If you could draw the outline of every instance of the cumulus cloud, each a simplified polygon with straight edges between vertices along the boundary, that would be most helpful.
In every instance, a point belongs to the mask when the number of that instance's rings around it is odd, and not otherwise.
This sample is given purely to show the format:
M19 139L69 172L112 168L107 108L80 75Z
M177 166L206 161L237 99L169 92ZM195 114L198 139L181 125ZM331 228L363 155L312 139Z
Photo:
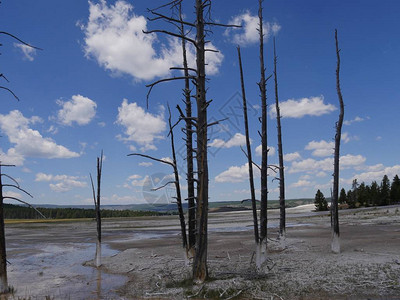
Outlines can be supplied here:
M284 154L284 160L288 162L296 160L301 159L301 155L297 152L292 152L294 153L290 153Z
M21 50L24 59L29 61L33 61L34 60L34 56L36 53L36 49L28 46L24 44L18 43L14 43L14 47L15 47Z
M346 184L351 184L353 180L353 179L357 179L358 183L364 182L369 185L372 181L376 181L379 183L382 179L384 175L387 175L390 180L396 175L400 174L400 165L396 165L388 167L386 167L380 164L374 166L370 166L366 168L367 171L356 174L349 179L345 180Z
M227 141L225 141L221 139L215 139L210 143L209 144L210 147L225 148L229 148L237 146L244 146L246 143L246 136L240 133L236 133L232 138Z
M121 105L118 109L118 114L116 123L123 126L125 129L125 136L119 136L120 139L129 142L134 142L141 146L142 151L158 149L154 144L155 140L164 138L161 134L166 128L166 124L162 111L159 115L154 115L146 111L135 102L128 104L128 100L124 99Z
M300 161L296 161L292 162L289 172L290 173L307 172L316 174L320 172L333 172L333 162L334 162L333 158L328 158L321 160L317 160L310 158ZM365 163L366 159L363 155L354 155L348 154L340 157L340 168L344 169L352 167L360 167Z
M37 173L36 176L35 181L38 182L51 182L49 186L53 191L58 192L66 192L71 190L75 188L83 188L87 187L87 183L85 179L76 176L62 175L56 175L41 173Z
M215 177L215 181L221 183L225 182L229 182L234 183L241 182L247 179L249 175L248 176L249 167L247 162L246 164L245 164L241 166L232 166Z
M312 141L308 143L305 147L305 150L309 150L313 151L312 154L313 156L322 157L329 156L333 154L334 144L334 142L328 142L324 140L320 140L322 141Z
M354 119L350 120L345 120L343 123L343 124L348 126L354 123L356 123L364 121L365 119L358 116L357 115Z
M15 110L6 115L0 114L0 128L3 133L8 136L9 142L15 146L12 148L8 149L7 153L3 153L0 148L0 154L3 162L11 163L17 165L22 165L24 161L25 157L33 157L53 159L54 158L71 158L81 156L78 153L71 151L65 147L57 144L50 138L46 138L41 135L39 131L30 128L30 125L34 124L39 121L41 121L39 117L26 118L19 110Z
M312 182L308 180L302 179L294 183L289 186L296 188L301 187L305 188L303 187L310 187L315 185L315 182Z
M87 125L95 117L97 105L94 101L86 97L82 96L78 94L72 96L71 100L67 101L58 100L57 102L62 108L59 110L57 115L58 119L62 124L70 126L75 122L79 125Z
M325 104L323 95L318 97L314 97L297 99L291 99L284 101L280 103L281 116L287 118L301 118L305 116L319 116L330 113L336 110L335 106L331 104ZM276 107L273 105L269 111L270 118L276 118Z
M234 183L242 182L246 180L248 180L248 163L245 164L240 166L232 166L230 167L226 170L222 172L215 177L215 181L219 183L223 183L227 182ZM255 177L259 177L260 176L260 172L258 168L253 168L254 175ZM268 174L269 176L273 176L276 174L268 168Z
M259 33L257 29L259 28L259 17L256 15L252 15L248 10L246 12L240 15L234 17L230 20L229 24L241 25L241 28L229 28L225 31L225 35L229 37L232 43L238 44L242 46L247 46L251 44L258 43L259 39ZM266 40L272 35L276 35L282 27L275 22L273 23L268 22L264 22L263 25L264 40Z
M113 5L107 5L106 0L101 0L97 3L89 2L89 16L87 24L80 27L85 35L85 45L84 49L86 56L94 58L102 67L114 73L122 73L130 75L136 80L150 80L156 77L165 76L170 73L170 67L182 65L182 50L179 40L174 38L167 38L167 43L160 43L156 34L146 34L142 32L147 30L147 19L143 16L134 13L134 7L130 4L122 0L118 1ZM223 54L214 52L206 52L207 72L210 74L216 74L223 59ZM188 57L189 65L195 65L194 54L193 48L188 47ZM209 44L209 48L215 48L213 45Z

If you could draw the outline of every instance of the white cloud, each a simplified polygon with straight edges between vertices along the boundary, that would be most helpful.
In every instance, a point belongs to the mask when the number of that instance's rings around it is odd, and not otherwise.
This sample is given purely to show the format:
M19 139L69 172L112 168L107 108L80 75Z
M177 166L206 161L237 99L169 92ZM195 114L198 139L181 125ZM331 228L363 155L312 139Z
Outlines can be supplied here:
M291 187L297 188L300 187L310 187L315 185L315 182L313 182L306 180L300 180L296 182L292 184L291 183Z
M14 148L8 149L7 153L2 153L0 148L0 154L3 162L12 163L18 165L22 165L24 161L25 157L35 157L52 159L55 158L71 158L80 156L78 153L70 151L65 147L57 144L50 138L46 138L41 135L39 131L32 129L28 126L42 120L36 116L29 119L24 117L20 111L15 110L6 115L0 115L0 127L2 132L8 136L10 143L15 145Z
M87 57L93 57L102 67L115 73L123 73L131 75L136 80L150 80L156 77L165 76L170 73L170 66L182 66L182 51L180 41L174 38L167 38L167 43L160 43L156 34L146 34L142 32L147 30L147 20L144 16L138 15L133 12L134 8L131 4L121 0L112 5L108 6L105 0L101 0L97 3L93 3L89 1L89 18L87 24L81 27L85 35L85 53ZM207 72L210 74L216 74L223 58L222 53L206 52ZM188 57L189 65L193 66L195 64L193 48L188 47ZM208 48L215 48L212 44L208 44ZM156 44L160 49L155 48Z
M145 167L149 167L153 165L153 163L151 162L141 162L137 165Z
M357 122L361 122L365 120L365 119L358 116L357 115L354 119L350 120L345 120L343 123L343 124L348 126L352 124Z
M353 180L353 179L357 179L358 183L364 182L369 185L372 181L378 181L376 182L380 183L384 175L387 175L390 180L392 180L394 176L400 174L400 165L396 165L389 167L384 167L383 168L381 164L369 167L367 172L363 172L355 175L351 178L347 180L346 179L346 183L351 184Z
M95 117L97 105L94 101L86 97L79 95L73 95L70 101L65 101L58 100L57 103L63 108L59 110L57 115L58 119L62 124L70 126L75 122L79 125L87 125Z
M325 172L333 172L333 158L326 158L322 160L317 160L310 158L300 161L294 161L291 166L288 173L293 174L291 173L306 172L316 174L322 171ZM366 159L363 155L354 155L348 154L340 157L340 168L344 169L352 167L360 167L365 163Z
M225 141L221 139L214 139L209 145L210 147L225 148L229 148L237 146L244 146L246 143L246 136L240 133L236 133L230 140L226 141Z
M233 183L242 182L248 178L249 174L249 167L247 162L246 164L245 164L241 166L232 166L227 170L221 173L215 177L215 181L221 183L225 182L229 182Z
M284 154L284 160L288 162L293 161L299 159L301 159L301 155L297 152L293 152L293 153Z
M24 44L18 43L14 43L14 47L19 48L22 52L23 53L23 57L25 60L32 61L34 60L34 56L36 53L36 49L28 46Z
M305 147L305 150L313 150L312 154L313 156L322 157L329 156L333 154L334 144L334 142L328 142L324 140L322 140L318 142L316 141L312 141L308 143Z
M140 145L142 151L157 149L154 143L156 139L163 139L163 135L160 134L166 129L166 123L162 112L158 115L154 115L146 111L135 102L128 104L128 100L124 99L121 105L118 109L119 113L118 114L116 123L125 127L125 137L119 137L125 141L132 141Z
M268 150L268 156L270 157L275 155L276 151L275 147L271 146L269 146L268 148L269 152ZM256 155L261 157L262 155L262 145L258 145L260 146L257 146L255 150L256 154Z
M297 99L291 99L284 101L280 103L281 116L287 118L301 118L305 116L320 116L331 112L336 110L335 106L331 104L325 104L323 95L318 97L314 97ZM272 106L269 112L270 118L276 117L276 107Z
M258 30L259 26L259 18L257 15L253 15L248 11L232 18L229 23L243 26L240 28L229 28L225 31L225 35L230 37L231 42L243 46L247 46L251 44L257 43L259 40L259 34ZM276 23L264 22L263 25L264 40L266 40L272 35L276 35L282 26Z
M53 182L49 184L49 186L53 191L58 192L66 192L71 190L75 188L82 188L87 187L87 183L85 179L77 177L78 176L60 175L56 175L41 173L37 173L36 176L35 181L38 182Z

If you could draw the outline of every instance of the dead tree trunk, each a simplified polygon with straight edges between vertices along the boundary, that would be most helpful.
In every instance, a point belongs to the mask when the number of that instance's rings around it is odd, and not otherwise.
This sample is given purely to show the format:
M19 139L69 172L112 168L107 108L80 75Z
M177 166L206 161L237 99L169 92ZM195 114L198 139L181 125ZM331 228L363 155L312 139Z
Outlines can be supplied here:
M179 174L177 166L176 154L175 149L173 129L171 118L172 118L170 108L168 104L169 118L169 126L170 130L169 135L170 135L171 145L173 164L173 168L175 180L176 194L176 199L178 208L178 212L180 221L182 240L182 248L183 246L186 261L188 261L189 254L188 251L188 247L186 231L186 227L184 214L182 204L181 190L180 187Z
M101 151L101 158L97 157L97 195L96 193L91 174L90 176L93 194L93 197L95 208L97 235L96 248L95 261L96 267L100 267L101 265L101 236L102 238L101 231L101 206L100 208L101 202L101 181L102 169L103 155L103 151Z
M280 194L279 198L280 202L280 219L279 236L282 243L285 239L286 227L286 219L285 212L286 214L285 201L285 191L284 168L283 153L282 140L281 119L279 102L278 91L277 66L277 60L275 42L275 36L273 40L274 48L274 72L275 94L276 113L277 125L278 148L279 164L279 186Z
M173 183L175 185L176 193L176 197L175 197L178 209L178 212L180 223L182 239L182 245L184 252L184 256L187 263L188 261L188 247L186 231L186 226L184 214L182 204L182 199L180 185L179 174L177 166L176 154L175 147L173 129L179 122L172 126L172 121L171 110L168 104L169 117L168 122L169 120L169 133L171 145L172 158L172 162L156 158L144 154L134 153L127 156L139 156L147 158L166 164L170 165L173 169L174 175L174 181L169 181L164 185L153 190L157 190L163 188L169 184Z
M258 219L257 213L256 200L254 182L253 169L253 165L251 149L249 133L248 125L247 104L246 98L243 72L241 56L240 47L237 47L238 54L240 74L241 85L243 104L244 123L245 127L246 143L246 147L247 151L246 155L248 159L249 179L251 197L252 209L253 213L254 235L256 246L259 242Z
M15 200L29 206L35 210L41 217L46 218L44 215L30 204L15 197L9 196L4 196L3 191L3 187L8 187L16 189L31 197L32 199L32 195L20 187L17 181L12 177L6 174L3 174L1 170L2 167L14 167L14 165L8 165L0 163L0 294L6 293L10 292L9 291L7 276L7 270L6 249L5 236L4 213L4 209L3 205L5 199L10 199ZM10 184L3 184L3 177L5 177L13 182Z
M205 49L204 16L203 17L204 7L210 5L209 1L196 0L196 47L197 45L196 58L197 73L196 84L196 97L198 117L197 118L197 151L196 155L198 176L197 195L196 223L197 227L196 246L193 268L193 280L197 283L201 283L205 281L208 276L207 261L207 248L208 244L207 240L208 226L208 184L209 178L208 169L207 128L208 130L207 115L207 108L209 104L206 99Z
M187 57L186 46L186 40L182 38L183 65L185 81L184 98L186 116L185 120L186 124L185 129L186 140L185 138L186 146L187 176L187 180L188 190L187 194L188 206L188 242L189 250L192 256L194 255L194 251L196 238L196 216L195 193L194 181L193 166L193 138L192 115L192 109L191 94L189 78L189 73ZM183 22L181 24L181 34L185 35ZM180 4L179 9L180 20L182 21L182 15L181 6Z
M267 206L268 194L267 177L268 163L267 158L268 154L267 137L267 107L266 84L264 56L264 49L263 16L262 0L259 0L259 9L258 13L259 19L259 48L260 70L261 77L258 85L260 90L262 114L261 119L261 144L262 150L261 173L261 197L260 220L260 242L257 248L257 258L256 260L257 268L260 268L262 263L265 261L267 248Z
M9 289L8 285L7 272L6 247L5 240L5 227L4 222L3 199L3 189L2 176L0 176L0 294L7 293ZM0 175L1 173L1 164L0 166Z
M332 241L331 248L334 253L340 253L340 240L339 225L338 206L339 184L339 165L340 153L341 131L343 122L344 114L344 104L341 91L340 84L340 52L338 44L337 31L335 29L335 39L337 60L336 77L336 87L340 105L340 110L339 119L336 125L335 145L334 156L333 191L331 204L332 208L332 221L331 225L332 231Z

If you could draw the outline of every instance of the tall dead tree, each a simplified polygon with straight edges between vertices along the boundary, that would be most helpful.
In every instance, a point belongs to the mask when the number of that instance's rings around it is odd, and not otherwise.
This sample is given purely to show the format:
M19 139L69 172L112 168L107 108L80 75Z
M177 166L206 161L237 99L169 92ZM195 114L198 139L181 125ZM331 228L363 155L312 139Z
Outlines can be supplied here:
M331 207L331 211L332 219L331 217L332 241L331 246L332 252L336 253L340 253L340 240L339 225L338 206L339 184L339 167L340 153L341 131L343 122L344 114L344 104L341 90L340 85L340 51L338 43L337 30L335 30L335 40L337 61L336 76L336 87L340 106L340 110L338 122L336 124L335 144L334 157L333 189Z
M8 284L7 273L6 244L5 237L4 211L3 203L5 199L9 199L17 201L29 206L35 210L41 217L46 218L44 215L30 204L18 198L11 196L5 196L3 188L8 187L15 189L22 192L27 195L33 198L31 194L21 188L17 181L12 177L2 172L2 167L14 167L14 165L1 164L0 161L0 294L7 293L9 292L9 288ZM13 183L4 183L2 178L6 178Z
M103 151L101 151L101 156L97 158L97 194L96 192L91 173L90 175L93 197L95 207L96 223L97 234L96 247L95 261L96 267L100 267L101 265L101 236L102 238L101 231L101 179L102 173L103 155Z
M239 64L242 95L243 103L243 110L245 130L246 142L246 151L245 153L247 157L248 161L249 177L249 181L251 197L252 211L253 212L254 236L256 245L258 245L259 241L258 220L256 202L255 189L254 185L253 164L252 157L250 140L248 124L247 105L245 90L244 80L242 64L240 46L237 47Z
M279 165L279 188L280 192L279 196L280 206L280 216L279 237L282 242L285 238L286 226L286 218L285 195L284 165L282 139L281 118L278 91L277 65L276 47L275 42L275 37L273 38L274 54L274 74L275 94L275 98L277 126L278 149Z
M172 121L171 110L168 104L169 117L168 121L169 125L169 134L171 146L172 157L172 161L164 160L152 157L144 154L134 153L127 155L130 156L139 156L154 160L171 166L173 169L174 181L169 181L163 185L153 190L157 190L165 187L170 184L174 184L176 192L176 201L180 223L181 232L182 240L182 244L184 256L187 263L189 256L189 249L187 239L185 218L183 210L182 201L181 190L180 186L179 173L177 165L175 146L173 129L179 122L179 120L176 124L172 125Z
M193 142L192 109L191 93L190 86L188 61L187 60L186 40L183 38L181 39L182 45L184 79L185 85L184 89L185 117L185 131L187 174L187 180L188 190L187 194L188 208L188 240L189 250L193 256L195 251L194 252L196 237L196 211L195 194L194 177L193 154ZM181 23L180 26L180 34L186 36L182 17L182 7L179 3L179 15Z
M261 130L260 134L261 138L262 155L261 166L261 192L260 223L260 241L257 250L256 260L257 268L260 268L262 263L265 261L267 248L267 213L268 191L268 181L267 183L268 165L267 126L267 107L266 84L267 80L265 75L264 52L263 13L262 4L263 0L259 0L259 9L258 13L259 21L259 49L260 71L260 81L258 84L260 92L261 102Z
M193 23L170 17L166 16L157 12L157 9L149 11L156 17L152 20L158 20L162 19L175 25L179 24L183 24L195 30L195 40L190 37L165 30L150 30L145 33L162 33L183 39L193 45L196 52L196 69L185 68L195 74L162 79L148 85L150 94L152 88L158 83L175 80L188 79L192 80L196 88L196 93L194 97L196 100L197 116L189 118L193 123L196 135L196 149L195 154L197 166L197 176L196 181L197 185L196 202L196 231L195 252L193 264L193 279L195 283L201 283L205 281L208 275L207 260L208 203L209 188L208 157L208 151L207 146L208 140L207 129L213 124L208 124L207 115L207 110L212 100L207 101L206 94L206 86L205 55L206 51L217 51L206 48L206 34L205 26L241 27L240 26L219 24L205 21L204 16L205 12L210 13L211 9L211 0L195 0L195 11L196 19ZM182 3L182 0L172 1L160 7L170 6L174 7ZM181 68L171 68L174 69L183 69Z

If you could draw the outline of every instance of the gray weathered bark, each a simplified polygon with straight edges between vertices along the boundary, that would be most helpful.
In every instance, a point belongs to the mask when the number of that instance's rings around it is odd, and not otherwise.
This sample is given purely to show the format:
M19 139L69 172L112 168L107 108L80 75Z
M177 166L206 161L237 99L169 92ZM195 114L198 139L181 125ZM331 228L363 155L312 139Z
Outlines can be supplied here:
M339 165L340 153L341 131L343 122L344 114L344 104L340 86L340 52L338 44L337 31L335 29L335 39L337 60L336 77L336 87L339 101L340 105L340 110L339 119L336 125L335 145L334 156L334 164L333 183L332 204L331 202L332 221L331 225L332 231L332 241L331 248L334 253L340 253L340 238L339 225L338 206L339 184Z
M97 175L97 192L96 194L95 188L93 182L92 176L90 175L93 197L95 208L96 223L97 235L96 246L95 263L96 267L100 267L101 265L101 240L102 236L101 231L101 183L102 170L103 156L103 151L101 151L101 157L97 157L97 169L96 167Z
M280 192L279 196L280 206L280 218L279 235L281 240L285 240L286 226L286 218L285 195L285 184L283 152L282 138L281 119L278 91L277 66L277 60L275 42L275 36L273 40L274 48L274 72L275 94L276 115L277 123L277 130L278 146L279 168L279 188Z
M182 38L181 40L182 44L183 59L183 63L185 82L185 86L184 90L186 119L185 120L186 124L185 128L186 142L186 153L187 171L188 199L188 239L189 251L193 252L194 255L194 250L196 238L196 216L195 193L194 181L193 166L193 140L192 115L192 107L188 64L187 59L186 44L186 40ZM180 20L182 21L181 5L180 4L179 9ZM184 35L184 26L181 22L181 34Z
M205 5L209 5L206 1L196 0L196 44L197 48L196 55L197 76L196 81L196 95L197 111L198 115L197 120L197 156L196 154L198 176L197 195L196 223L197 227L196 244L196 250L193 265L193 279L195 283L201 283L205 281L208 276L207 259L208 235L208 184L209 176L208 172L207 143L207 131L208 127L207 118L207 110L208 104L206 98L206 93L205 52L204 18L203 14Z
M237 47L239 64L242 95L243 103L243 109L245 130L246 140L246 147L247 151L246 155L248 159L249 179L251 197L251 201L253 214L254 233L255 243L258 244L259 242L258 219L257 213L256 200L254 182L253 169L253 165L251 149L250 141L248 124L247 105L245 90L244 80L242 64L240 46Z
M261 197L260 220L260 244L257 248L257 266L259 269L265 258L267 247L267 212L268 190L267 176L268 164L267 158L268 154L267 137L267 107L266 84L264 56L263 14L262 0L259 0L259 9L258 13L259 19L259 48L260 70L261 78L258 84L260 89L262 114L261 119L261 144L262 150L261 173Z
M3 204L3 188L1 172L1 164L0 166L0 294L9 292L8 291L7 266L6 254L5 233L4 217Z

